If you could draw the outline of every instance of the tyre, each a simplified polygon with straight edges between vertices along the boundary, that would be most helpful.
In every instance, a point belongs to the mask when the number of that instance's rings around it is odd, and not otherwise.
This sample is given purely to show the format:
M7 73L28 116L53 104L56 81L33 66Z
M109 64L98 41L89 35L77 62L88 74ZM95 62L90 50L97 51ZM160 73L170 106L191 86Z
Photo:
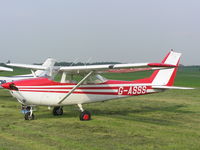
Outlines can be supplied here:
M63 115L63 111L62 107L54 107L53 111L53 115L56 116Z
M86 121L91 120L91 113L88 111L83 111L80 115L80 120L82 121Z
M34 120L34 114L32 112L32 116L31 114L30 116L31 112L27 112L24 117L26 121L27 120Z

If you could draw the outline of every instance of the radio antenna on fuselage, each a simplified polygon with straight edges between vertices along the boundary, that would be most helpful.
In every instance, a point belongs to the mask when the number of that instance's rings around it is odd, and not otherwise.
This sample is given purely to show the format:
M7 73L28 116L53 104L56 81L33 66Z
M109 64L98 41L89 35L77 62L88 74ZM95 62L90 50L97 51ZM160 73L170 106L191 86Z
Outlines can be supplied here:
M70 66L74 66L72 65L78 62L77 61L80 59L78 58L77 58L73 61L72 62L70 65Z
M85 67L92 59L92 57L90 57L85 63Z

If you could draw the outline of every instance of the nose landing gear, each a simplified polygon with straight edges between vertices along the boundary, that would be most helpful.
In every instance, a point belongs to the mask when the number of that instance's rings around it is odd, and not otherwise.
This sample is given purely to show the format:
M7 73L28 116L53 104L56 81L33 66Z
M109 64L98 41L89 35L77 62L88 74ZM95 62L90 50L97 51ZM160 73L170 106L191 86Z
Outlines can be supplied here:
M22 105L22 113L24 113L24 119L27 120L34 120L35 116L34 118L33 110L32 106L26 106Z
M34 120L34 114L32 113L31 115L31 112L27 112L24 117L26 121L27 120Z

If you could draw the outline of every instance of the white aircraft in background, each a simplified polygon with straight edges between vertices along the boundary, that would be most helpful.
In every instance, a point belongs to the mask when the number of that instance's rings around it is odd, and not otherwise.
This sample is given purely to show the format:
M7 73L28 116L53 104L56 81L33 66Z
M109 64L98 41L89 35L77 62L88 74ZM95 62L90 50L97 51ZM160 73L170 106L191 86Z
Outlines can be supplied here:
M53 81L52 79L42 77L38 78L16 81L3 84L1 85L6 89L8 89L11 93L22 105L26 106L26 111L24 111L25 115L25 120L34 120L33 107L40 105L47 106L54 106L53 113L55 115L62 115L63 111L62 107L66 105L78 105L81 112L80 116L80 120L91 120L91 113L83 109L82 104L89 103L97 102L126 97L150 94L162 92L168 89L190 89L192 88L178 87L173 86L174 81L178 67L180 59L181 54L171 51L163 60L161 63L144 63L124 64L100 65L78 66L69 66L61 67L57 70L63 73L60 82ZM157 71L154 71L150 77L132 81L128 81L110 80L103 78L99 73L110 70L115 69L127 69L130 68L150 68ZM74 82L74 75L79 75L83 78L78 82Z
M13 69L11 68L4 67L0 66L0 71L13 71Z
M5 64L8 66L24 68L28 68L31 69L32 73L32 74L19 75L13 76L0 76L0 85L4 83L11 82L18 80L34 78L39 77L45 77L52 76L51 73L52 73L52 69L55 64L56 61L54 59L50 58L49 58L41 65L36 65L20 64L12 64L14 63ZM12 71L13 69L8 68L4 67L0 67L0 70L7 71ZM34 71L35 70L37 71Z

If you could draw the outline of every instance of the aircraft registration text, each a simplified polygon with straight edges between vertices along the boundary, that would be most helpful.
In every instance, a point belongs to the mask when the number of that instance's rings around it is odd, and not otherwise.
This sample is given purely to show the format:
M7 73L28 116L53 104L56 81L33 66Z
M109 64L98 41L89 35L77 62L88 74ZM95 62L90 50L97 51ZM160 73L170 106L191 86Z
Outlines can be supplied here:
M118 91L118 95L135 95L146 94L147 92L147 87L145 86L131 86L129 87L119 87Z

